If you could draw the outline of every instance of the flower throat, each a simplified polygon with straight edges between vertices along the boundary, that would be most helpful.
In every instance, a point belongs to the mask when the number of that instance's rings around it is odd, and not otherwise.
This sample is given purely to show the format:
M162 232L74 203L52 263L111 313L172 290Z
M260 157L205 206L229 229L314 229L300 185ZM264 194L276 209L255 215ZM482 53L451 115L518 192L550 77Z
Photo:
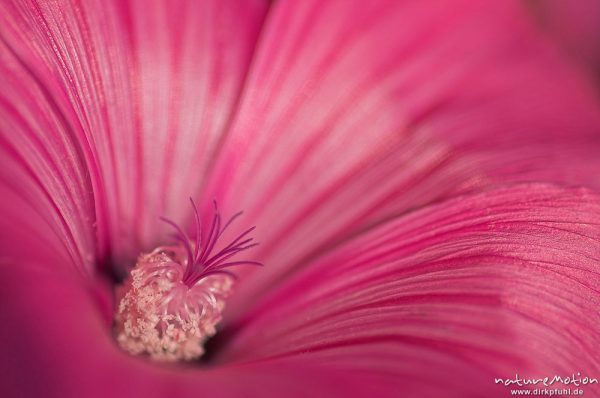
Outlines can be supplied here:
M177 243L170 246L159 246L149 253L141 254L126 281L117 290L117 305L115 317L115 332L118 343L125 350L136 355L145 355L155 360L164 361L194 360L204 354L204 342L216 333L216 325L220 322L227 298L231 292L237 276L228 268L241 265L263 265L255 261L231 261L232 257L257 245L249 235L256 227L247 229L222 249L216 251L217 241L232 223L242 212L237 213L222 226L219 212L215 201L212 224L208 236L203 237L199 213L194 203L190 198L195 218L195 239L191 240L177 224L165 218L160 218L176 230L172 236Z

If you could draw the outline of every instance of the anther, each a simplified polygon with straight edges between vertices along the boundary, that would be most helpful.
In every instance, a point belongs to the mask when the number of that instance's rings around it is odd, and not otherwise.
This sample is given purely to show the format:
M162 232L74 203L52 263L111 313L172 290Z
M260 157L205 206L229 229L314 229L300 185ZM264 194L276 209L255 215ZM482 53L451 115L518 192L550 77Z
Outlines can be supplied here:
M236 213L224 226L215 201L214 206L214 215L209 233L203 237L200 219L195 203L190 198L195 218L195 240L191 240L177 224L167 219L162 219L174 228L176 245L159 247L149 253L140 255L129 277L117 293L118 304L115 317L115 327L116 339L121 347L132 354L148 356L153 359L165 361L193 360L203 355L203 343L216 333L216 327L221 319L227 298L231 293L236 276L228 268L240 265L263 265L255 261L229 261L233 256L257 245L249 235L255 227L247 229L230 243L214 253L218 240L235 219L243 213Z

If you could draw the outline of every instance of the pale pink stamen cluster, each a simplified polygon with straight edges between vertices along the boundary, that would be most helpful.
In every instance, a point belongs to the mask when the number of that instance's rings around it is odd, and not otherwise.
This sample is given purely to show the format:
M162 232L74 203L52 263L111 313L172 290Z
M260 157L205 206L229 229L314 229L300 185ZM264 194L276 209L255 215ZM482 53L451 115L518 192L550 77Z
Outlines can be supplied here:
M183 282L185 258L180 247L164 247L140 256L137 263L123 289L125 293L118 306L116 317L116 331L118 344L128 352L138 355L147 355L153 359L164 361L193 360L204 354L203 345L205 341L216 333L216 326L220 320L227 296L230 294L233 282L229 276L220 274L209 275L197 281L191 287Z
M129 353L147 355L154 359L171 361L196 359L202 355L204 342L216 332L216 326L221 319L222 312L236 276L229 268L241 265L263 265L255 261L230 261L232 257L257 245L249 235L255 227L247 229L227 245L217 249L217 241L233 221L243 213L237 213L222 226L219 212L214 202L214 215L209 233L203 238L199 214L194 202L190 199L195 214L196 236L193 242L180 227L171 220L162 219L175 229L174 239L179 242L179 246L160 247L149 253L140 256L129 278L117 294L118 309L115 318L115 328L118 343Z

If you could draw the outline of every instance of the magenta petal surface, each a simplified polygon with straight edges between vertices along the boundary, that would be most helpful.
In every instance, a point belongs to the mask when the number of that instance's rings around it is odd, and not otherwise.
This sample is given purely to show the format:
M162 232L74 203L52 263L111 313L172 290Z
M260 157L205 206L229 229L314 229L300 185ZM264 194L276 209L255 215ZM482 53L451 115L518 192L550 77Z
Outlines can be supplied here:
M350 372L374 374L402 389L426 392L429 388L458 394L477 391L480 396L493 392L493 377L514 377L515 373L532 377L580 372L593 377L600 373L597 349L600 344L600 319L598 313L598 287L600 283L600 196L581 189L565 190L545 185L523 185L461 197L417 211L384 224L352 240L324 258L316 261L290 282L279 287L239 325L234 339L224 350L220 360L224 362L252 361L295 356L318 358L321 363ZM588 395L600 392L596 384L586 388Z
M29 70L4 41L0 41L0 254L1 258L25 259L43 261L49 258L61 258L53 266L70 268L76 272L93 273L95 255L98 242L95 235L96 210L91 176L98 171L87 163L77 135L66 119L73 114L64 114L60 107L70 107L68 101L60 91L53 95L49 93L46 84L41 84L40 77L31 74Z
M600 187L600 108L596 97L560 52L533 27L520 1L431 1L190 1L0 0L0 305L1 337L6 353L0 365L2 394L59 397L122 396L307 397L400 396L447 397L506 396L506 390L493 389L493 377L510 377L515 371L537 375L581 371L596 376L600 371L596 348L600 345L598 310L600 205L597 193L564 186ZM244 272L225 315L227 319L209 367L163 367L122 354L111 338L112 288L97 272L106 263L123 272L137 254L167 240L167 227L159 223L159 215L191 226L188 197L196 199L205 214L214 198L228 215L244 209L243 223L257 226L261 272Z
M519 2L422 2L400 1L360 2L276 1L266 22L235 121L223 147L206 192L215 193L225 209L244 209L251 225L256 223L261 256L267 267L254 275L233 306L242 313L246 304L331 245L378 222L439 199L501 181L547 181L598 186L600 163L600 108L595 97L558 50L544 41Z
M260 397L364 397L372 395L385 396L388 386L376 384L377 379L351 377L340 370L323 366L308 358L294 357L243 365L234 365L215 368L203 368L179 366L161 366L130 356L119 349L110 335L108 325L98 316L99 304L90 298L92 287L81 284L81 279L58 269L52 272L28 265L3 264L0 268L0 276L4 284L0 292L0 337L3 343L3 359L0 363L0 386L3 397L94 398L145 397L149 398L209 396L217 398Z
M592 375L600 371L596 350L600 342L597 295L600 276L598 269L600 246L600 197L585 190L566 190L544 185L527 185L466 196L414 212L376 228L312 264L292 282L282 285L251 314L211 368L159 367L119 352L98 312L99 306L80 279L66 272L35 269L27 265L0 267L0 275L5 284L0 296L1 332L6 360L0 362L4 392L25 395L62 396L196 396L200 392L217 397L313 396L322 397L398 396L416 394L420 397L506 397L506 389L493 385L493 378L519 374L537 376L578 371ZM586 395L597 393L597 386L586 387Z
M42 176L48 167L52 176L32 184L50 192L52 197L62 197L55 190L85 190L72 193L69 203L78 209L54 208L55 218L96 218L100 250L108 250L118 260L129 260L164 236L165 229L157 217L167 215L178 222L190 212L183 204L191 196L197 195L234 110L268 3L263 1L108 1L14 1L0 2L0 34L2 38L2 110L2 139L14 141L21 159L18 167ZM86 233L75 226L66 226L73 235L82 236ZM40 163L43 158L66 165L50 166ZM87 209L92 191L95 214ZM17 169L10 178L19 179ZM73 203L87 199L88 203Z
M565 1L557 0L535 0L527 3L531 9L532 14L544 30L564 48L568 54L581 63L590 70L596 79L600 79L600 0Z

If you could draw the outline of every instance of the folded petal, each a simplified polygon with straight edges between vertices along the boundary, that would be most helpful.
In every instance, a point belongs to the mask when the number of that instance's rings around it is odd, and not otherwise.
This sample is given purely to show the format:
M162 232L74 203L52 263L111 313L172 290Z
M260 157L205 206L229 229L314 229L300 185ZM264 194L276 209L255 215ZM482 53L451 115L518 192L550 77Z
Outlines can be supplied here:
M5 46L2 67L9 62L15 64L3 78L16 81L12 86L2 86L5 112L19 118L4 124L0 132L7 139L44 143L51 141L50 155L70 162L73 155L62 149L53 150L66 139L80 158L73 167L87 179L86 194L93 188L100 244L109 249L117 259L137 256L141 246L151 245L165 236L157 218L165 214L178 221L189 212L183 204L191 196L195 196L204 178L236 103L268 3L259 0L239 1L80 1L11 0L0 3L0 35ZM42 155L39 150L30 151L20 143L17 150L35 175L44 173L44 165L35 164ZM51 184L67 184L78 179L61 171L54 182L43 181L38 184L42 190L52 190ZM28 106L32 104L54 114L39 116ZM44 117L59 119L61 125L48 127ZM56 217L67 217L66 210L59 208Z
M600 317L598 312L600 277L600 196L581 189L561 189L546 185L522 185L461 197L417 211L389 222L349 242L321 260L316 261L292 281L282 285L240 323L230 328L228 340L222 342L219 363L265 360L275 358L301 356L349 372L377 375L388 384L418 391L438 388L447 392L476 391L480 397L494 391L494 377L512 378L517 374L528 377L580 374L596 378L600 371L597 349L600 344ZM596 385L587 387L589 393L600 392Z
M499 181L553 181L562 183L599 185L600 115L597 103L577 75L554 49L544 44L518 2L422 2L400 1L361 2L277 1L267 20L234 124L221 150L211 184L203 192L215 196L229 213L244 208L249 225L256 224L261 244L259 256L268 267L254 273L236 297L236 313L242 313L244 306L332 244L388 218L442 198Z
M72 114L65 113L60 108L68 102L59 94L53 96L48 93L48 84L42 84L37 76L31 74L29 69L4 42L0 41L0 251L3 261L7 258L36 260L53 259L58 267L67 267L89 274L93 272L97 243L94 228L96 217L92 177L98 169L86 166L85 156L77 137L77 132L69 120Z

